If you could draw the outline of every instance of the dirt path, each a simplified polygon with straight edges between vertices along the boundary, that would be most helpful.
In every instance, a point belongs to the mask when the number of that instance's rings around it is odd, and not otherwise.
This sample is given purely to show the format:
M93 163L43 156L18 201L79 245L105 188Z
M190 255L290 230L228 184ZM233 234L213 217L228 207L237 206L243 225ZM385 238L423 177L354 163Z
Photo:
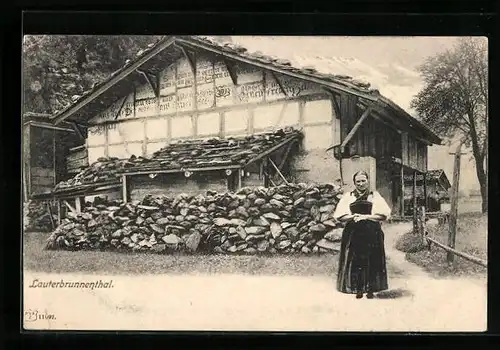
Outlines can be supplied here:
M486 285L484 280L460 279L435 279L422 270L404 259L404 255L393 248L397 235L406 231L404 224L385 226L388 264L396 264L405 271L405 276L398 278L390 277L390 290L371 300L364 299L356 300L353 296L336 293L333 278L319 277L212 275L188 275L114 276L111 289L31 288L34 280L60 282L110 280L109 276L47 274L30 272L24 274L24 288L25 310L38 310L39 314L51 313L57 319L36 321L25 323L25 328L34 329L126 330L253 330L276 331L480 331L486 330Z

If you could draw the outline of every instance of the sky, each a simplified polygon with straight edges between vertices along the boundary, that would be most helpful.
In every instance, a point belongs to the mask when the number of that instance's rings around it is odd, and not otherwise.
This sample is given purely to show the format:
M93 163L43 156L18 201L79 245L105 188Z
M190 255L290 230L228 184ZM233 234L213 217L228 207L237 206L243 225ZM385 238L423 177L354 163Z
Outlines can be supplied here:
M290 60L293 65L302 66L314 65L320 71L336 74L345 74L357 79L369 82L373 88L379 89L384 96L392 100L411 114L415 116L415 111L410 106L410 102L423 85L417 68L428 58L452 48L459 37L357 37L335 36L326 37L320 36L311 37L287 36L231 36L232 41L247 48L249 52L259 51L264 54L278 57ZM444 169L451 183L453 171L453 156L448 153L453 152L456 147L452 144L441 146L430 146L429 151L428 169ZM460 189L465 192L478 189L478 183L474 163L470 152L462 158Z

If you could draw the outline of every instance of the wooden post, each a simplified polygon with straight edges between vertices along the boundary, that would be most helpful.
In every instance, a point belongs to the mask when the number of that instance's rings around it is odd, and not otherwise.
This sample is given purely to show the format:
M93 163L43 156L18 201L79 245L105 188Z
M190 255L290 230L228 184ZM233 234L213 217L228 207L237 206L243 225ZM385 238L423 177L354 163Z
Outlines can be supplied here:
M401 189L401 204L400 202L401 217L403 217L405 213L404 212L404 198L405 192L404 194L405 189L404 182L404 168L402 163L401 165L400 173Z
M48 211L50 219L52 230L55 230L56 226L55 222L54 221L52 210L51 205L52 207L52 205L51 201L46 201Z
M268 167L268 162L266 157L263 161L263 165L264 181L264 187L269 187L270 180L269 176Z
M23 167L22 178L23 182L22 183L23 189L24 201L25 203L28 202L29 197L28 194L28 188L26 172L26 166L23 161Z
M31 136L31 125L26 125L24 129L25 133L24 132L23 145L23 169L25 177L26 199L28 200L31 194Z
M425 209L429 208L428 207L427 189L426 178L427 172L424 172L423 177L423 187L424 205Z
M61 201L59 198L57 201L57 217L58 225L60 225L62 220L62 208Z
M426 210L425 206L421 206L420 209L420 228L419 226L420 231L421 239L422 237L422 241L425 245L426 240L425 235L426 237Z
M418 229L417 214L417 200L416 191L417 177L417 173L415 170L413 173L412 196L413 208L413 232L417 234Z
M52 135L52 153L53 171L54 181L53 185L54 187L57 183L57 171L58 167L56 165L56 134L56 130L53 130Z
M80 197L76 197L75 200L75 208L77 213L81 213L81 199Z
M126 175L122 175L122 199L124 203L127 203L128 201L128 190L127 177Z
M449 221L449 225L448 246L453 249L455 248L456 233L457 213L458 202L459 182L460 170L461 152L462 140L458 146L455 153L450 153L454 155L454 165L453 178L451 198L451 204ZM454 254L450 250L447 254L447 261L451 263L454 261Z
M238 171L238 179L237 190L240 190L242 186L242 172L243 170L241 169L236 170Z

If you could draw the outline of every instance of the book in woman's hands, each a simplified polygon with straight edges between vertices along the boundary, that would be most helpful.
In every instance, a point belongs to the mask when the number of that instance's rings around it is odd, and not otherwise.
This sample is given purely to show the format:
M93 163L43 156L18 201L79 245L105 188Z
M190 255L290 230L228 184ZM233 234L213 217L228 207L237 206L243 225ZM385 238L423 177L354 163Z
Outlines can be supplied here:
M367 215L371 214L373 203L369 201L363 200L359 200L361 201L356 201L350 204L350 209L352 214L358 214Z

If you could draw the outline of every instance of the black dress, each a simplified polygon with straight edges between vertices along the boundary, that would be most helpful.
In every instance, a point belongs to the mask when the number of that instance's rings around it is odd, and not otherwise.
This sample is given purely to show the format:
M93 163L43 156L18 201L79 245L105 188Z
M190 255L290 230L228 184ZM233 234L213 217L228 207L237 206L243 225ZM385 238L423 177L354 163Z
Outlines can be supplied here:
M384 245L384 234L381 228L381 223L370 220L363 220L357 222L349 221L344 228L341 242L341 246L337 279L337 290L343 293L347 293L354 294L358 293L377 292L388 289L388 283L386 267L386 261ZM350 206L351 212L361 214L371 214L372 203L368 200L368 193L357 198Z

